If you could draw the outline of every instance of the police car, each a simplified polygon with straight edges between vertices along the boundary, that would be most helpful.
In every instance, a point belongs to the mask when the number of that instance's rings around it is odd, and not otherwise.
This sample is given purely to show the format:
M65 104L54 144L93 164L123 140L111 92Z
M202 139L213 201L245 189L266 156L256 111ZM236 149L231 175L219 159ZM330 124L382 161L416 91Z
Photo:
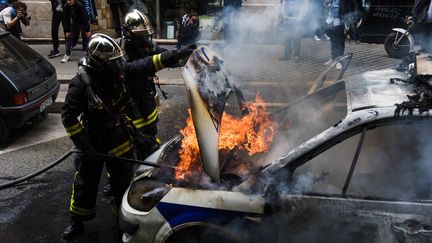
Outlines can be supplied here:
M432 178L430 174L432 163L429 154L431 146L432 119L430 114L432 82L429 75L412 75L388 69L368 72L339 81L330 86L322 88L273 113L272 117L279 125L270 151L260 159L266 161L246 178L219 171L220 182L183 183L175 180L173 170L176 165L182 137L176 137L145 160L161 165L157 168L140 167L135 178L123 198L120 217L120 226L124 233L123 242L392 242L401 241L430 242L432 238ZM198 50L211 56L206 49ZM203 164L211 161L203 159ZM209 137L197 137L203 140ZM186 80L189 74L184 75Z

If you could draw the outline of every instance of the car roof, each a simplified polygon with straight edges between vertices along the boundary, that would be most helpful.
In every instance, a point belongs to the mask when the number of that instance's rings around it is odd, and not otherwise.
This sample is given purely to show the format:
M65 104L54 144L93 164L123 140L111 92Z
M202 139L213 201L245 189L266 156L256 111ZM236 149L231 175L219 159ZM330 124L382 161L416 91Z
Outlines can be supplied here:
M393 83L389 82L391 78L397 78L405 80L408 80L408 75L402 72L390 69L385 69L383 70L371 71L350 77L345 80L347 92L348 111L351 112L372 108L385 107L395 107L395 104L398 104L408 100L407 95L413 95L415 88L413 84L409 84L398 81Z

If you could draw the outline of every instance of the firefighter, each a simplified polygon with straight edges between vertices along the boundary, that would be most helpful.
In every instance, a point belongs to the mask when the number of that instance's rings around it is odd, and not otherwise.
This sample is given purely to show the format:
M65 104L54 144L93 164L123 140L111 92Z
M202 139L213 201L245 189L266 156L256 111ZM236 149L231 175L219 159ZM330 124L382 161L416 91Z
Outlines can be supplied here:
M140 157L143 159L159 147L159 141L156 136L157 132L158 112L155 99L156 91L154 80L155 73L163 67L159 67L154 72L142 77L137 77L139 80L133 80L129 86L131 93L133 104L128 111L128 115L131 119L136 130L136 140L137 148L140 152ZM152 36L154 31L148 17L135 9L126 14L124 23L122 30L122 38L120 44L128 56L130 62L150 55L159 54L167 50L159 47L156 43L152 41ZM140 82L140 80L145 80L145 82Z
M130 100L125 81L129 76L132 81L135 77L156 71L160 65L170 66L191 53L170 51L155 56L151 56L131 62L124 62L125 53L112 37L102 34L94 34L89 41L87 56L80 61L77 74L70 82L64 106L62 108L62 122L67 132L77 149L81 151L75 158L74 162L76 170L70 203L71 223L63 232L63 239L68 240L73 238L84 231L83 221L89 220L95 217L96 197L104 161L109 175L115 201L118 207L124 192L129 184L133 174L132 165L117 159L108 159L97 155L101 153L119 157L135 157L133 141L129 131L130 125L125 113Z
M130 118L131 118L136 131L135 142L139 151L140 158L144 159L159 147L159 140L156 136L157 132L158 112L156 105L155 97L156 93L155 80L157 81L156 72L169 66L158 65L153 72L149 73L145 76L137 76L128 81L133 103L127 113ZM124 24L122 30L122 38L119 45L125 50L130 62L152 55L156 55L166 52L167 50L158 46L152 39L154 32L149 17L135 9L126 14ZM183 52L188 48L178 51ZM165 97L165 93L162 90L162 93ZM193 48L192 49L185 52L191 52Z

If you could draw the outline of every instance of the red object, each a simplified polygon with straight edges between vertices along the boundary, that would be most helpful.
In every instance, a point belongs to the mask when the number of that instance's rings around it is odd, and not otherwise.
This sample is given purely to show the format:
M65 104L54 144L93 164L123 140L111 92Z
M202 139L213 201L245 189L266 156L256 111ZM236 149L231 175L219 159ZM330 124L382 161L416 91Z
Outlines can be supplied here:
M21 105L27 102L28 100L27 93L25 92L21 92L14 95L13 100L16 105Z

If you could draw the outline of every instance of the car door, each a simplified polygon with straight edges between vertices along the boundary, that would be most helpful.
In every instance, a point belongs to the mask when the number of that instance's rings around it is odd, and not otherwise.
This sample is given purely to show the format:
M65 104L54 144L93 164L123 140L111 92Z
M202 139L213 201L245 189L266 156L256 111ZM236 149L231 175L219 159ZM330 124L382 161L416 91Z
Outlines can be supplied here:
M430 174L432 163L427 153L432 147L432 139L428 136L432 130L431 122L421 122L411 121L407 123L389 124L373 129L369 126L361 133L344 140L323 152L296 169L292 175L292 182L286 193L282 193L278 203L273 204L274 213L268 220L278 233L277 242L306 242L431 242L432 238L432 203L431 198L432 178Z

